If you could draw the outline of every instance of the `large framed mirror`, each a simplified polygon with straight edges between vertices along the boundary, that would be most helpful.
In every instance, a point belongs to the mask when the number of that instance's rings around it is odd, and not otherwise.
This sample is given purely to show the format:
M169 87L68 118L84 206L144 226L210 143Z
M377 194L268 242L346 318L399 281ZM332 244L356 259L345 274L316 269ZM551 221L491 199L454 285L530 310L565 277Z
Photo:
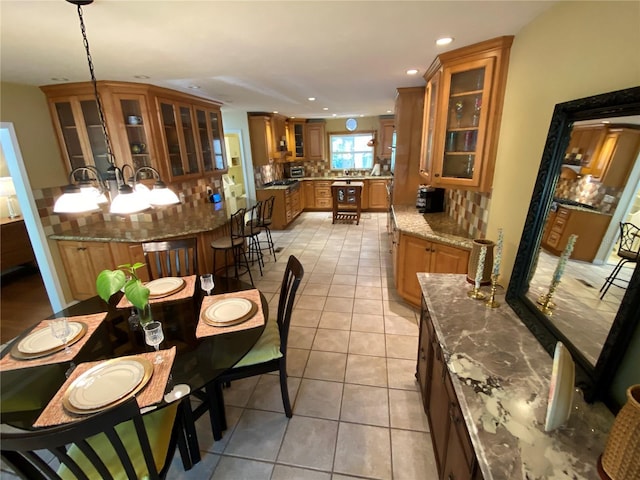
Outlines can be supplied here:
M540 166L507 293L507 301L551 356L557 341L562 341L569 349L576 363L576 384L583 390L586 401L603 400L613 411L619 407L607 396L608 387L627 349L632 335L640 322L640 269L636 262L628 262L623 268L621 280L603 295L600 289L616 265L620 222L628 221L637 205L640 186L640 161L637 150L624 172L615 174L593 170L600 158L611 158L611 135L626 131L632 137L640 127L640 86L557 104L554 110ZM572 232L577 235L572 257L566 264L559 284L546 308L543 304L562 253ZM580 137L587 130L594 136L590 140Z

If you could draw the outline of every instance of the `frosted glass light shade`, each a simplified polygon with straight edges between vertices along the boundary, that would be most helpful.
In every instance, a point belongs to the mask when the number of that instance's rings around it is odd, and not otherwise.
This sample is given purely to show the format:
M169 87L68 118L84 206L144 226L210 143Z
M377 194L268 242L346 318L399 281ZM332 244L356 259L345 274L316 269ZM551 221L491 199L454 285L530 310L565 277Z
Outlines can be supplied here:
M15 188L11 177L0 177L0 197L9 197L17 194L16 193Z
M142 194L133 191L133 189L127 184L120 186L119 193L112 201L110 209L110 213L117 214L129 214L141 212L151 207Z
M162 206L176 204L180 202L178 196L161 182L157 182L154 187L149 194L149 203L154 206Z
M107 199L106 195L97 188L91 185L82 185L80 188L82 194L89 196L94 198L97 204L104 204L108 203L108 199Z
M83 213L96 211L100 209L95 196L87 195L80 190L80 188L74 185L71 185L66 187L64 192L56 201L53 208L54 213Z

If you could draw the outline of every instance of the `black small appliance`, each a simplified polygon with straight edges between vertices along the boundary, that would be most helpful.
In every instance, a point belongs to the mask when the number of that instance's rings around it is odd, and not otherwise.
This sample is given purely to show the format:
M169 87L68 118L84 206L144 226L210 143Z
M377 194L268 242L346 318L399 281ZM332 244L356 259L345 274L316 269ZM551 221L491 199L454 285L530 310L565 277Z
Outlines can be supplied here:
M418 189L416 203L416 207L420 213L429 213L444 212L444 199L445 189L421 185Z

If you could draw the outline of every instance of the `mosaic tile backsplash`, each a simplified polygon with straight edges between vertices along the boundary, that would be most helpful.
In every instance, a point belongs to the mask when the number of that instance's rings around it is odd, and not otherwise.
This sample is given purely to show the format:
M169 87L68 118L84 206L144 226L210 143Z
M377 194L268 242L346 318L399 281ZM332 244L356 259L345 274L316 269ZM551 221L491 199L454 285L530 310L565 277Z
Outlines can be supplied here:
M446 210L449 215L453 219L474 238L483 238L486 236L488 216L491 197L489 193L481 193L469 191L452 189L447 191L446 204Z
M593 206L602 213L611 214L615 211L620 199L622 190L618 188L606 186L597 181L593 180L590 174L582 177L574 179L568 179L560 178L557 185L554 197L572 200Z

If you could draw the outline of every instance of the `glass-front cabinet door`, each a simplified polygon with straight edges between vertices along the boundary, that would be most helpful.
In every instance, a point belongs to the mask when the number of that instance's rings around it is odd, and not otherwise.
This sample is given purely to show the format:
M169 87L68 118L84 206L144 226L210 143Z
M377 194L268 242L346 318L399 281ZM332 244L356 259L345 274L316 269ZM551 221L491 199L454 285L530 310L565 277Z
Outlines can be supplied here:
M53 102L56 115L54 119L58 124L58 132L62 135L61 144L69 167L69 171L88 164L83 150L81 138L83 134L79 131L81 127L76 120L74 113L74 105L69 101Z
M477 186L479 182L483 152L484 138L486 134L487 115L483 110L483 104L488 105L489 87L492 83L493 59L487 59L456 67L445 68L443 72L443 105L446 111L441 114L447 120L442 124L437 151L443 152L436 157L433 166L434 183L445 182L449 185Z
M118 109L117 113L118 123L124 127L124 133L123 138L126 139L126 144L120 146L120 156L124 162L132 166L134 170L144 167L158 167L152 163L152 158L156 158L153 151L153 144L150 140L152 137L149 115L145 106L145 100L143 96L127 95L114 95ZM149 176L142 173L140 178L145 178Z
M215 170L223 170L227 168L226 164L224 148L224 140L222 132L222 124L219 112L195 108L200 146L203 162L203 172L212 172Z
M201 172L195 134L196 130L191 114L192 110L190 106L178 104L174 102L163 100L159 101L163 133L167 154L169 161L169 174L172 178L196 175Z

